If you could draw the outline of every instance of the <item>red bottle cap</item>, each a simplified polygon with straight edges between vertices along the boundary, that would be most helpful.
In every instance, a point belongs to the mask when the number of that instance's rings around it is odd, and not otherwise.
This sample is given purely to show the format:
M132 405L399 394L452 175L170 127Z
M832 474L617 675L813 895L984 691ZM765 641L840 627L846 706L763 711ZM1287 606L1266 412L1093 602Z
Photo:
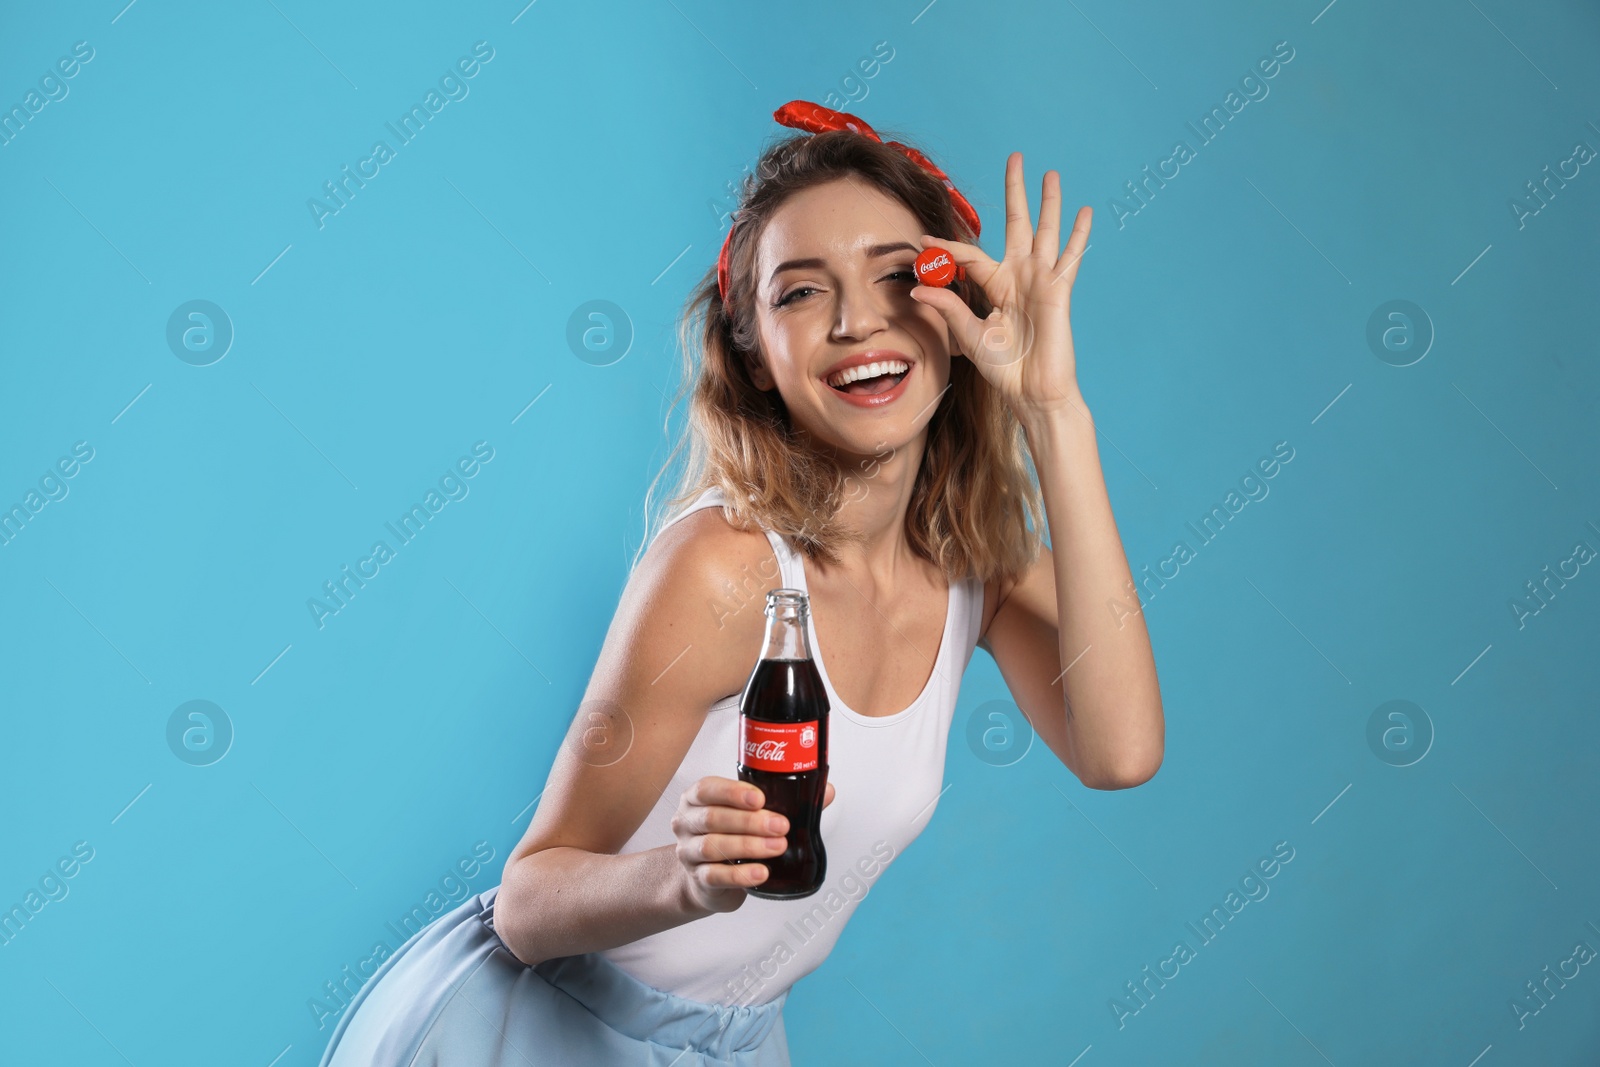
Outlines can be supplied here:
M964 277L965 272L958 267L947 250L936 246L929 246L916 258L914 266L918 282L924 285L939 287L946 287L959 276Z

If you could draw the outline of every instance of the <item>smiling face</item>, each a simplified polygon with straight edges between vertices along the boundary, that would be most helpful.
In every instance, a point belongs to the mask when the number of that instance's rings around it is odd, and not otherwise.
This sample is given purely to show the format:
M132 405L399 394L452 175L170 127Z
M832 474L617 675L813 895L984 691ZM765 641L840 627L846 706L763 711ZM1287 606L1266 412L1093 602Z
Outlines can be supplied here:
M778 389L796 426L850 458L881 454L885 448L900 449L923 434L951 374L949 330L937 311L910 298L922 224L903 203L862 179L851 177L813 186L791 196L772 215L761 235L755 254L753 283L761 357L751 365L751 378L760 390ZM841 370L857 364L873 364L866 372L890 372L841 391L828 383Z

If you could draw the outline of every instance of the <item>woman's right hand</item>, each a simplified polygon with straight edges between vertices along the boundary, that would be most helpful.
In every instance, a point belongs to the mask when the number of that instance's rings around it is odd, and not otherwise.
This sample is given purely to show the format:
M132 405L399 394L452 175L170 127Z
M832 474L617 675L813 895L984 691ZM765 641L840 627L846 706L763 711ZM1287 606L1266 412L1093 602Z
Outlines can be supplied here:
M713 912L733 911L743 904L747 888L762 883L770 873L764 863L735 864L727 861L736 859L765 860L781 855L787 847L788 820L781 814L765 809L762 790L750 783L718 776L705 776L685 790L671 824L677 839L676 853L686 876L688 897L701 908ZM826 783L823 808L834 800L834 784Z

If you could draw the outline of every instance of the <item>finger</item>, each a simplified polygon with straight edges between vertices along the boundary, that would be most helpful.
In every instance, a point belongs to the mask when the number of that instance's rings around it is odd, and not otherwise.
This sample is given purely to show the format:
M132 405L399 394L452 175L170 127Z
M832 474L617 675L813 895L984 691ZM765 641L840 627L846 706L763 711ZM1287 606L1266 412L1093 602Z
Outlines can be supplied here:
M983 286L1000 268L1000 264L992 258L977 245L951 239L941 238L923 233L920 237L923 248L938 247L948 251L956 264L966 270L969 277Z
M1061 203L1060 176L1056 170L1046 171L1043 181L1039 227L1034 239L1033 252L1035 256L1045 257L1047 262L1054 264L1058 256Z
M1033 244L1033 230L1027 198L1021 152L1014 152L1008 155L1005 182L1006 216L1006 233L1004 259L1027 255Z
M695 875L705 887L713 889L740 888L758 884L766 880L768 872L764 864L706 864L696 868Z
M925 234L920 237L923 248L936 247L946 250L958 267L965 271L966 277L980 288L991 304L998 307L1007 303L1012 295L1011 290L1012 284L1005 275L1003 265L995 261L977 245L964 242L939 238Z
M824 802L823 807L828 806L833 801L836 790L831 781L826 784Z
M700 863L720 863L735 859L764 859L779 855L787 849L787 840L781 837L767 837L733 834L706 834L693 838L686 851L693 862Z
M787 833L790 827L788 818L781 813L769 810L752 811L724 806L707 806L696 809L686 820L687 831L691 833L722 832L761 835L781 835Z
M1092 222L1092 208L1085 204L1078 212L1066 248L1052 270L1055 281L1064 280L1070 285L1075 278L1081 258L1087 249Z
M934 308L946 322L956 351L969 354L975 351L979 345L984 329L984 322L976 317L963 299L949 289L919 285L910 290L913 299Z
M716 776L707 776L697 780L688 797L690 804L709 806L725 806L748 809L759 809L764 802L764 795L759 788L743 781Z
M684 839L712 833L745 834L760 836L782 835L789 830L787 819L778 813L765 811L754 812L722 805L691 805L674 814L671 824L674 833ZM775 826L769 819L779 820Z

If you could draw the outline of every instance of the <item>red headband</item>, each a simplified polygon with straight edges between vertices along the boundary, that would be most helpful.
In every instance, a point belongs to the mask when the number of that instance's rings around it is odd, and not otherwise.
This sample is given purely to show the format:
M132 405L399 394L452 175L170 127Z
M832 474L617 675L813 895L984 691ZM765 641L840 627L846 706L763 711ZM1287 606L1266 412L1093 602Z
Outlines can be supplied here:
M837 111L806 101L794 100L775 110L773 117L781 125L814 133L844 129L848 129L882 143L882 139L866 122L851 114ZM976 212L943 171L916 149L896 141L888 141L887 145L898 150L941 181L948 190L956 212L969 227L976 238L981 232L981 223ZM719 292L725 303L727 298L729 274L729 253L736 222L730 225L718 259L717 273Z

